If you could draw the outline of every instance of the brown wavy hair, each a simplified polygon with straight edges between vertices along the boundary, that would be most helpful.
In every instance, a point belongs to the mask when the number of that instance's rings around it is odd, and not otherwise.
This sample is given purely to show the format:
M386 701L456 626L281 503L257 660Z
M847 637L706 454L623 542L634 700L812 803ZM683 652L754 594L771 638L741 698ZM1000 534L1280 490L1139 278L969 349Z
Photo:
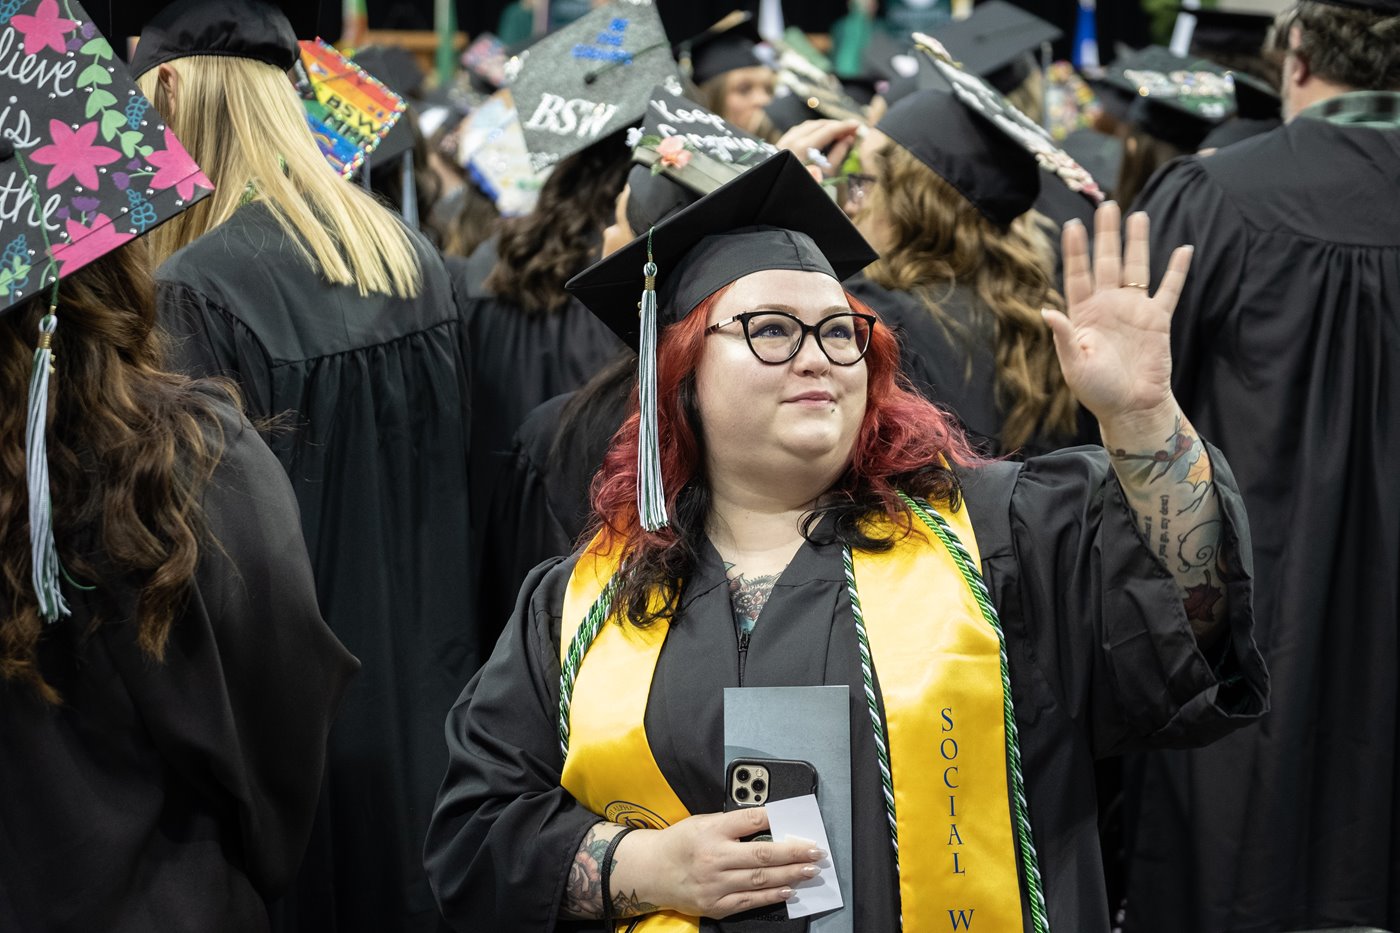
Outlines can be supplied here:
M500 221L496 263L483 284L495 295L507 299L526 313L544 314L561 310L570 301L563 284L598 258L602 232L614 219L616 198L624 186L631 163L631 151L625 144L625 131L619 131L558 162L541 188L535 208L530 214Z
M918 294L940 324L959 340L971 339L966 323L955 321L938 306L938 297L956 284L968 284L992 315L995 329L996 389L998 403L1005 413L1001 441L1002 450L1015 450L1043 432L1070 434L1075 430L1077 404L1061 374L1050 333L1044 325L1041 308L1064 309L1064 301L1054 286L1052 247L1038 215L1028 211L1006 229L998 228L948 183L899 145L891 143L880 151L874 171L881 179L861 209L883 216L889 228L890 247L865 272L870 279L886 288Z
M54 346L56 372L50 385L48 447L55 538L66 575L99 587L92 605L116 605L101 592L112 581L137 588L136 623L139 645L152 659L161 660L172 622L183 605L199 559L202 530L199 497L223 450L215 399L238 403L233 391L221 383L200 383L161 370L162 353L155 323L155 291L145 244L137 240L62 279ZM25 457L26 402L39 321L48 309L48 294L37 296L0 316L0 446L0 597L5 608L0 627L0 678L27 686L48 704L61 702L60 694L45 679L37 658L45 627L32 586ZM94 609L93 627L102 623L101 611Z

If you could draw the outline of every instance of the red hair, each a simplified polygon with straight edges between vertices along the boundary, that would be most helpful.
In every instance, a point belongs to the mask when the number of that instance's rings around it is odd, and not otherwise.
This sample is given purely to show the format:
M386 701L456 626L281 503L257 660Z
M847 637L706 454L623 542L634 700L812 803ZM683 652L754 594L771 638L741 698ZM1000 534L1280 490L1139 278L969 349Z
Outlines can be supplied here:
M729 285L708 296L694 311L662 333L657 354L658 412L661 466L670 525L654 533L641 528L636 502L640 421L635 390L628 416L614 437L590 491L596 527L605 531L605 547L619 544L638 586L624 581L623 593L631 620L642 625L652 617L644 588L658 584L671 589L694 565L708 507L708 489L703 477L703 445L694 392L695 372L703 350L709 313ZM897 492L959 504L959 483L952 469L981 463L954 417L916 393L900 369L898 340L890 329L876 325L865 359L868 375L866 409L848 467L832 491L842 494L837 509L856 519L878 512L907 526L909 515ZM882 543L854 531L852 544L878 548ZM848 292L846 298L854 312L876 314Z

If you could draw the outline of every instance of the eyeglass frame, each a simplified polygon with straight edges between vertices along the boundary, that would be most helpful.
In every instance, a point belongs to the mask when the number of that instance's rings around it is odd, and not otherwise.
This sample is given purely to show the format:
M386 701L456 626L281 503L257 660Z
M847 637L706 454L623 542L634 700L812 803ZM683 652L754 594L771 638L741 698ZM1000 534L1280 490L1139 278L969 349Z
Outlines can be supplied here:
M852 366L864 359L873 338L874 330L878 323L877 317L852 310L833 313L812 324L808 324L793 314L775 309L744 312L708 326L703 333L707 336L719 332L721 328L740 321L745 340L753 356L765 365L782 365L788 363L801 352L809 333L813 336L819 349L832 365L843 366ZM779 361L769 361L760 356L753 344L748 322L755 317L775 315L785 317L795 322L802 331L789 356ZM841 362L834 359L824 345L820 333L820 327L835 318L850 317L865 321L869 329L866 342L856 359L849 362Z

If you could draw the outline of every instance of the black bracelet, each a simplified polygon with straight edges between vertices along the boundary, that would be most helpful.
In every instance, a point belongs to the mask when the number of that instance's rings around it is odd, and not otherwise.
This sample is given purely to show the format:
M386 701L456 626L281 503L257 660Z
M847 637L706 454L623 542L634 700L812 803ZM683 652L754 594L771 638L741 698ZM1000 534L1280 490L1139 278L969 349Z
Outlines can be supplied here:
M600 867L602 898L602 919L607 933L612 933L613 915L613 907L610 888L610 879L614 854L621 840L637 827L625 826L610 841L604 853Z

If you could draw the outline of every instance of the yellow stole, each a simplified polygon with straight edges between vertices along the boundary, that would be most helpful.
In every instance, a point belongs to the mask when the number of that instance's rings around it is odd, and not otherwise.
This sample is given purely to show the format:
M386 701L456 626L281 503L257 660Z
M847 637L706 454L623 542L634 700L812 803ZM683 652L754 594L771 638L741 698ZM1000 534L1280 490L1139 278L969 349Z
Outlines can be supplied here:
M885 553L854 552L854 575L883 705L892 775L903 929L910 931L1021 931L1023 919L1009 796L1005 716L999 636L988 624L950 552L914 518L914 529ZM569 736L561 783L580 802L606 820L647 828L664 828L690 815L660 770L647 740L643 721L655 668L670 625L664 619L643 630L610 619L597 633L573 684L568 720ZM616 555L600 552L596 538L578 561L565 595L560 648L562 662L579 628L618 569ZM664 910L647 916L633 929L639 933L695 933L699 919ZM967 510L941 512L978 567L978 552ZM888 833L887 823L855 831ZM716 775L716 810L720 809L720 775ZM855 728L873 728L868 717Z

